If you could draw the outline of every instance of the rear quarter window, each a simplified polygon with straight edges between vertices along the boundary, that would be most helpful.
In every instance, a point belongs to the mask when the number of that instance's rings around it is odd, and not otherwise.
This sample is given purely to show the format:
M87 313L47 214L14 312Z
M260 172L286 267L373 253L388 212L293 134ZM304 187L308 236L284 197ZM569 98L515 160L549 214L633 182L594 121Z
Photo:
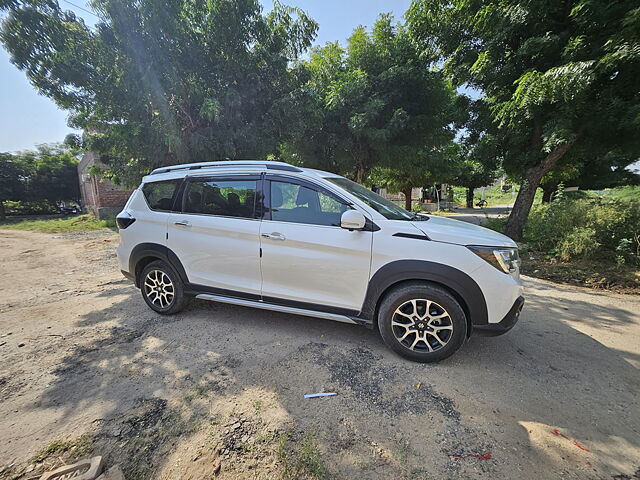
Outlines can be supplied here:
M182 179L173 179L173 180L145 183L142 188L143 194L149 206L153 210L168 211L172 211L173 200L176 190Z

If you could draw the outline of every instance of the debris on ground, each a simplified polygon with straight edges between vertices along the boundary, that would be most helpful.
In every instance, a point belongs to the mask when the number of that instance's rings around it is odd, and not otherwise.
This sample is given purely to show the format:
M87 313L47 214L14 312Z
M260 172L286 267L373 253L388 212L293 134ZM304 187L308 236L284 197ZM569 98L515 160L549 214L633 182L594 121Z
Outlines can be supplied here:
M551 432L554 436L559 436L567 440L572 442L575 446L582 450L588 452L592 452L588 448L581 444L576 440L571 438L566 435L562 434L557 428L555 428L551 430Z
M213 466L213 474L216 475L220 472L222 463L221 464L221 459L218 459L214 461Z
M468 457L473 457L483 461L490 460L492 457L492 452L489 451L479 455L478 454L468 453L464 455L452 455L452 458L460 459Z
M40 478L40 480L64 480L72 478L76 480L95 480L102 471L103 465L103 460L101 456L98 456L82 460L71 465L66 465L49 472L44 473Z
M305 399L312 398L325 397L330 396L334 396L338 394L334 392L325 392L327 393L323 393L305 394L304 397Z

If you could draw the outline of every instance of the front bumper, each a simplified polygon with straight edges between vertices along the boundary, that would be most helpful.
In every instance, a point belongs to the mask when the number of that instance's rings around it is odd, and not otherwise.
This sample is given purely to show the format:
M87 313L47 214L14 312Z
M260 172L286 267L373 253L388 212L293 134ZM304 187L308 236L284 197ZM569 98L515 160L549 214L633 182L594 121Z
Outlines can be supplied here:
M514 327L518 320L525 300L523 296L519 296L516 300L512 307L502 320L498 323L482 325L474 325L472 335L488 336L496 336L504 334Z

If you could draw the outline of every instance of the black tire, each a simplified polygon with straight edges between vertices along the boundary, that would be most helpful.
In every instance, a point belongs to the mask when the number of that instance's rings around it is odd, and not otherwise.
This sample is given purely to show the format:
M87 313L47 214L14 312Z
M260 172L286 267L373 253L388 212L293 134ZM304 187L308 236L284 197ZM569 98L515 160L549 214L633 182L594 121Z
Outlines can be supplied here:
M139 283L143 298L149 307L159 314L170 315L180 312L185 306L188 300L184 293L184 286L177 273L168 265L162 261L158 260L150 263L143 269L140 275ZM159 279L165 278L162 274L169 278L172 288L162 287L155 287L165 289L164 294L157 290L154 292L148 285L154 284L154 278ZM166 279L161 283L166 284ZM172 296L169 291L173 292Z
M463 309L454 297L446 290L434 284L423 282L404 283L386 294L379 307L378 320L378 328L385 343L398 354L411 360L424 363L435 362L445 359L457 351L465 341L467 330L467 320ZM430 309L428 316L426 311L427 305ZM424 316L428 317L422 321L418 319ZM398 323L407 324L399 327Z

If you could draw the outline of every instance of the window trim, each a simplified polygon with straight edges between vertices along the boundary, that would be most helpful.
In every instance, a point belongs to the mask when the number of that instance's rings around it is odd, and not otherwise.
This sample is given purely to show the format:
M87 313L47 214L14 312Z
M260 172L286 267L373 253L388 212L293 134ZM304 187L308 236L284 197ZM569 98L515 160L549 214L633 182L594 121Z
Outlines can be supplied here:
M256 181L256 193L263 192L263 184L262 175L253 173L242 175L243 174L205 175L186 176L180 189L179 196L176 200L180 207L177 213L185 215L193 215L207 217L225 218L247 220L261 220L264 208L264 202L255 202L253 215L249 217L239 216L222 215L206 213L186 212L185 207L189 185L195 182L201 182L209 180L220 181Z
M172 213L177 213L177 198L181 195L183 187L184 182L184 178L172 178L174 179L169 179L143 183L140 189L140 191L147 207L153 212ZM144 187L147 185L163 183L172 182L177 181L176 187L174 190L171 200L171 207L169 210L152 208L149 203L144 191Z
M323 225L312 223L292 222L281 220L273 220L271 212L271 182L289 183L305 187L328 196L351 209L355 209L353 202L346 200L323 186L302 178L296 177L291 177L283 175L271 175L267 174L264 183L264 212L261 220L297 225L308 225L317 227L334 228L342 229L342 226L328 225Z

